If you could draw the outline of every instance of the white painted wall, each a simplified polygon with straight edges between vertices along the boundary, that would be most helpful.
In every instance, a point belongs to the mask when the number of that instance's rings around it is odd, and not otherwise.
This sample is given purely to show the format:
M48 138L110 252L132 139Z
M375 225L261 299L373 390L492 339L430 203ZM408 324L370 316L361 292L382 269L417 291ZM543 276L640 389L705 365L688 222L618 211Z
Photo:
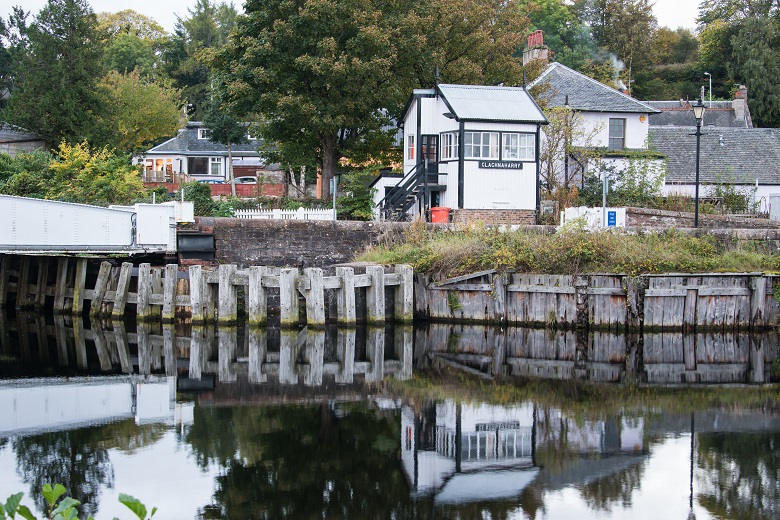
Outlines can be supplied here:
M647 146L647 138L649 130L649 119L646 114L631 113L593 112L581 112L585 126L598 130L593 139L593 146L600 147L607 147L609 144L609 119L614 118L622 118L626 120L625 129L625 147L633 149L645 149Z

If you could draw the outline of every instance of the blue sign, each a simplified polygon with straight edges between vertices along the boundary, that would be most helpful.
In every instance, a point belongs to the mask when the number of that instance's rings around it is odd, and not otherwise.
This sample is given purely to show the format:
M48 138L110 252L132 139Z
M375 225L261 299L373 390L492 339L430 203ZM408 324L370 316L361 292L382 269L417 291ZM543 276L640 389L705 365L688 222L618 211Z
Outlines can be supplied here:
M616 227L616 211L608 211L607 214L607 219L608 227Z

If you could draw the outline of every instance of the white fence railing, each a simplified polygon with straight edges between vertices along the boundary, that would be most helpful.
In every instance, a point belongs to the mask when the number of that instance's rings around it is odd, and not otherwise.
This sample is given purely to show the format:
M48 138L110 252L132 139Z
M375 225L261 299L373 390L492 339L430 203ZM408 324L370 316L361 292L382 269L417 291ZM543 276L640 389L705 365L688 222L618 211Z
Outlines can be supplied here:
M269 209L267 210L260 209L256 210L236 210L235 217L245 219L265 219L288 220L335 220L333 209L312 209L300 208L296 210Z

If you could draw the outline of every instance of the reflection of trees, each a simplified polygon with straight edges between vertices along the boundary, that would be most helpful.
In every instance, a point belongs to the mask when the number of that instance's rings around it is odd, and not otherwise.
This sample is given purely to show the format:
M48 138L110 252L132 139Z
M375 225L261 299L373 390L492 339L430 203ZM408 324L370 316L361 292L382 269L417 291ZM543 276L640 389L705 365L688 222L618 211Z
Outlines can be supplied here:
M764 432L760 433L717 433L697 434L696 439L696 459L698 468L704 470L704 475L699 474L694 486L699 485L701 490L697 494L699 503L714 515L720 518L759 519L780 518L780 436L780 432Z
M629 505L634 491L640 489L645 467L644 463L638 462L607 476L600 478L581 487L580 492L583 498L592 509L609 511L614 504L618 503L624 506Z
M60 483L64 485L68 494L83 504L81 511L84 516L92 515L97 509L101 486L112 487L114 478L113 469L106 449L98 446L98 428L83 428L77 430L49 433L17 439L13 443L17 461L17 470L23 480L30 484L30 496L35 499L40 509L44 510L44 501L40 491L44 483Z
M204 508L201 516L206 519L223 518L429 518L433 515L430 501L412 502L397 457L400 427L398 414L375 413L362 405L341 405L337 410L324 403L318 406L243 407L196 410L195 422L187 437L200 462L219 461L224 469L218 479L213 503ZM224 436L221 442L200 437Z
M67 494L84 504L82 508L83 518L97 511L101 487L113 487L114 473L108 453L109 448L129 452L156 443L164 434L167 427L161 424L138 425L131 419L105 425L60 432L55 432L15 439L13 445L17 460L17 470L23 480L30 484L30 494L38 503L39 508L44 507L40 490L45 483L61 483L67 488Z

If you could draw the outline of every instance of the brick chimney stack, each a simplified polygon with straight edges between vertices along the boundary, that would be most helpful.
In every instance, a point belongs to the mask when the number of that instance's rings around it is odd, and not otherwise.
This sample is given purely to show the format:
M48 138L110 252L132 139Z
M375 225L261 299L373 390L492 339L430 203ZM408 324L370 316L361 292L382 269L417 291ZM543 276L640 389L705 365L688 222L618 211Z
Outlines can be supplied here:
M543 44L543 33L541 30L537 30L528 35L527 42L527 47L523 53L523 66L527 65L530 61L541 60L546 64L549 60L549 48Z
M747 103L747 87L744 85L739 85L732 101L732 107L734 111L734 116L737 121L745 121L747 128L752 128L752 120Z

